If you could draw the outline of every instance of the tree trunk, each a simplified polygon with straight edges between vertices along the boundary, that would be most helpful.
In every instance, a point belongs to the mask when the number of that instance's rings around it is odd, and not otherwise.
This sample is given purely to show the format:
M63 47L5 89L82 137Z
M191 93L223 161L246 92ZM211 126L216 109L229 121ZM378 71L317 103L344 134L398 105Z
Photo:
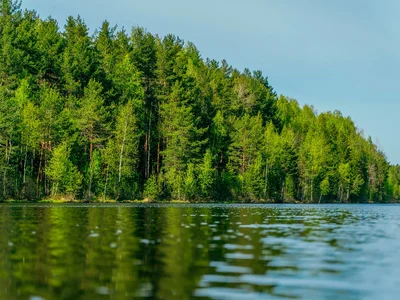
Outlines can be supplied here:
M306 200L305 199L306 194L308 186L305 181L305 186L304 187L302 201Z
M37 194L39 197L39 183L41 179L42 173L42 167L43 151L43 143L42 141L42 146L40 152L39 163L37 179Z
M107 189L108 177L109 171L107 168L106 177L104 190L104 194L103 198L105 202L106 197L106 193Z
M244 181L245 165L245 155L243 150L242 159L242 189L241 189L243 193L244 187Z
M151 110L150 110L148 130L148 143L147 160L147 174L146 179L150 177L150 166L151 148Z
M3 197L6 198L6 180L7 168L4 169L3 178Z
M266 162L265 175L264 191L264 195L266 202L267 200L267 194L268 178L268 165Z
M44 183L45 191L46 196L47 195L50 195L50 180L49 182L48 177L45 172L43 178ZM44 152L44 169L46 169L47 165L47 152Z
M242 159L242 174L244 177L245 169L245 155L243 150Z
M313 179L311 179L311 202L313 202Z
M90 159L90 165L89 167L90 171L89 178L88 195L90 198L91 194L92 179L93 175L93 147L92 138L91 138L89 151Z
M3 197L6 198L6 180L7 170L9 158L9 152L12 151L8 149L8 146L9 142L10 141L6 140L5 158L6 163L6 167L4 168L3 179Z
M159 175L160 171L160 141L158 142L157 151L157 168L156 172L157 170L157 175Z
M26 165L27 159L28 147L26 144L25 155L23 170L23 184L27 183L26 182ZM24 188L25 190L25 187Z
M31 178L33 178L34 162L36 154L35 150L33 150L33 155L31 157L31 170L30 174Z
M126 139L127 128L127 124L128 120L125 120L124 134L122 143L121 148L119 164L118 179L118 183L120 183L121 179L122 168L122 164L124 148Z

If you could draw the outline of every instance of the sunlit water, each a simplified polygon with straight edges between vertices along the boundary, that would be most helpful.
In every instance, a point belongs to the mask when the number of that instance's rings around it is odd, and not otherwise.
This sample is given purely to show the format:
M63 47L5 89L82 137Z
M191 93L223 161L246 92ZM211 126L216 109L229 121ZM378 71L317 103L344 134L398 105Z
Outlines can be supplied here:
M0 209L0 299L127 299L138 298L187 299L191 298L216 299L399 299L400 291L400 206L356 205L174 205L14 205L1 204Z

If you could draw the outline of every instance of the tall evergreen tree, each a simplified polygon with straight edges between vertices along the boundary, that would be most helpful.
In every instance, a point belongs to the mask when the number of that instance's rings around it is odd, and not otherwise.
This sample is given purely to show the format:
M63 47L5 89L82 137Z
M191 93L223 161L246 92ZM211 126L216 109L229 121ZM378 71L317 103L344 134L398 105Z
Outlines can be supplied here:
M90 80L88 85L84 90L84 95L81 100L80 106L77 112L77 125L82 137L81 136L81 141L84 148L84 152L89 154L89 159L88 166L84 166L88 169L87 188L87 197L92 197L92 187L94 172L94 149L100 147L104 141L108 127L105 121L106 113L104 105L103 107L104 100L102 94L102 88L101 84L93 80Z

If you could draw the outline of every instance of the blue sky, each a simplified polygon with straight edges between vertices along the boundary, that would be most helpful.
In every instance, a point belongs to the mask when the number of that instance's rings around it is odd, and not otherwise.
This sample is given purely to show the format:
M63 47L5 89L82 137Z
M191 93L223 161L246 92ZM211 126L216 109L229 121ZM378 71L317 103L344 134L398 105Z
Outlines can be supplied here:
M390 0L377 1L365 0L333 1L307 0L206 0L199 1L181 0L107 0L86 1L82 0L23 0L24 8L34 9L43 17L52 16L63 26L68 15L81 16L92 31L100 26L102 21L106 19L112 23L129 29L136 24L162 36L168 33L173 33L196 45L204 58L225 59L233 66L242 70L246 67L263 71L277 92L296 99L302 104L312 104L318 112L338 109L345 115L350 115L358 127L364 130L365 136L371 136L386 154L391 163L400 164L400 141L397 121L400 110L399 92L400 66L400 20L398 16L400 9L400 1Z

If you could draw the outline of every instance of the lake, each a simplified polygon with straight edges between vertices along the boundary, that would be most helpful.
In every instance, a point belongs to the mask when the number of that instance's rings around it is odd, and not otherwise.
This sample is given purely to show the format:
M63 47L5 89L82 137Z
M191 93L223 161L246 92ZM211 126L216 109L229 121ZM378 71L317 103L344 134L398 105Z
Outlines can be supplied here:
M397 299L400 292L400 206L394 205L239 205L195 204L191 205L151 204L142 205L126 204L61 204L0 204L0 299L121 299L144 298L179 299L197 298L204 299Z

